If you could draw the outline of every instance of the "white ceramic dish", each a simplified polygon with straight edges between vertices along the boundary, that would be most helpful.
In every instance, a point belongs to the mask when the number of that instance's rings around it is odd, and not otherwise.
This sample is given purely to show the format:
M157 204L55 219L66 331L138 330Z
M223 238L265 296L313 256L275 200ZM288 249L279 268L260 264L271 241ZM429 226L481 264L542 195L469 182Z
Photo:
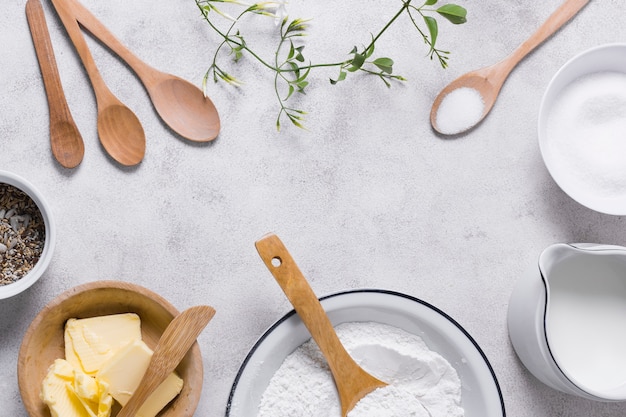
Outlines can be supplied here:
M458 373L462 384L462 403L466 417L502 417L506 415L502 394L494 372L488 360L476 342L456 321L432 305L407 295L390 291L365 289L338 293L321 298L321 302L333 325L348 322L376 322L391 325L420 336L431 349L439 353L451 363ZM226 412L226 417L253 417L257 415L261 397L274 373L292 351L309 339L310 335L295 311L291 311L269 328L257 342L247 356L238 373L231 390Z
M585 152L580 161L573 161L565 154L572 154L569 150L559 152L555 151L555 138L548 134L549 119L552 112L558 108L559 97L568 86L583 77L606 72L626 73L626 44L620 43L599 46L585 51L577 55L564 64L552 78L543 96L539 111L538 130L539 145L544 162L552 177L562 190L579 203L598 212L616 215L626 215L626 186L618 192L603 192L602 187L593 187L594 182L610 181L614 178L593 178L591 185L581 179L581 174L587 172L582 168L588 163L592 166L599 162L590 163L595 158L604 158L608 156ZM603 167L594 171L607 175ZM598 140L597 137L589 137L590 140ZM573 117L580 119L580 114ZM622 182L626 184L626 177Z
M47 202L37 188L25 179L13 173L5 171L0 171L0 182L11 185L29 195L37 206L43 218L45 227L45 242L43 251L38 261L30 271L24 277L13 283L4 285L0 285L0 299L4 299L18 294L26 290L39 280L51 261L56 241L56 229L51 210Z

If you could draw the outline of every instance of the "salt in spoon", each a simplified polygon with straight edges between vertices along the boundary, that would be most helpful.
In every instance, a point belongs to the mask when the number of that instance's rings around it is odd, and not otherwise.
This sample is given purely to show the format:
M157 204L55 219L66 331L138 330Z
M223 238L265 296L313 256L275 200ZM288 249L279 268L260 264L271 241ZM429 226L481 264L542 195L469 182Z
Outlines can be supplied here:
M80 164L84 155L84 143L81 135L71 114L63 89L42 5L39 0L28 0L26 4L26 14L41 72L47 97L49 110L50 142L52 153L56 160L65 168L74 168Z
M314 339L328 363L336 385L340 400L342 417L346 416L362 398L376 389L387 385L362 369L352 358L343 346L321 304L293 259L280 239L275 234L268 234L255 243L258 253L280 286Z
M118 417L133 417L156 388L172 373L195 342L198 336L214 315L215 311L211 306L200 306L190 307L178 315L169 323L158 342L145 373L138 387L116 416Z
M505 81L512 70L521 60L579 12L591 0L566 0L561 5L540 27L536 32L508 56L497 64L467 73L454 80L441 91L435 99L430 114L430 121L434 130L442 134L448 135L464 133L472 128L485 118L492 108ZM462 88L469 88L478 93L482 99L483 105L482 112L478 118L473 120L471 125L448 130L440 127L437 122L439 110L442 102L449 93Z
M97 128L100 142L111 157L121 164L127 166L132 166L141 162L145 153L145 135L140 122L134 113L112 94L106 85L99 72L83 35L72 13L66 0L51 0L83 63L91 81L96 97L98 112Z
M207 142L216 138L220 129L220 121L218 113L213 103L198 87L179 77L159 71L142 61L127 48L88 10L78 0L67 0L71 3L74 15L78 22L119 56L130 66L140 79L146 89L157 112L161 118L170 128L183 137L189 140L199 142Z

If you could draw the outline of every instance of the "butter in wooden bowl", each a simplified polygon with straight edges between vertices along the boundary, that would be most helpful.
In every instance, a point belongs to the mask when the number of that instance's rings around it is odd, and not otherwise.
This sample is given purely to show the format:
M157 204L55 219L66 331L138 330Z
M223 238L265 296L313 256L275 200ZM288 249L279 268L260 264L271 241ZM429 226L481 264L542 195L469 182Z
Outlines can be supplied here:
M115 417L137 387L147 368L154 348L166 327L179 312L162 297L140 286L120 281L97 281L70 289L49 303L37 316L26 331L18 357L18 381L23 403L30 417ZM136 416L145 417L192 417L197 407L202 389L203 375L202 358L196 342L175 370L152 395Z

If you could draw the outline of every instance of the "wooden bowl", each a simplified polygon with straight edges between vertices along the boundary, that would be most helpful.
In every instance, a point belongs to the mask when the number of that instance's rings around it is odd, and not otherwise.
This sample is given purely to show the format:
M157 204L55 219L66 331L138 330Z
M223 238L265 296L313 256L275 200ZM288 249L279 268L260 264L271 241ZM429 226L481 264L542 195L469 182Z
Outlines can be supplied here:
M166 300L152 291L137 285L116 281L98 281L75 287L63 293L53 300L38 314L25 333L19 353L17 367L19 388L24 405L30 417L50 417L50 411L40 398L42 382L49 368L56 358L64 358L64 324L70 318L81 318L120 313L137 313L141 320L142 338L153 350L161 335L173 317L180 312ZM176 370L184 382L181 393L160 413L158 417L192 417L197 407L201 393L203 378L203 366L199 345L195 343ZM119 405L115 405L111 415L114 417L119 410Z

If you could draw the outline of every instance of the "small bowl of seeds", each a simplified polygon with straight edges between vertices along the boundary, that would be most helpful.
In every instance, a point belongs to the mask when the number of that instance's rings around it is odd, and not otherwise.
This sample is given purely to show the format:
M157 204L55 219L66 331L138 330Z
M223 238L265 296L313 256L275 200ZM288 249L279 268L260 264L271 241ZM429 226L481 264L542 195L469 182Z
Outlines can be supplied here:
M0 171L0 300L20 293L28 288L38 280L49 265L55 244L55 230L50 208L39 191L29 182L22 177L6 171Z

